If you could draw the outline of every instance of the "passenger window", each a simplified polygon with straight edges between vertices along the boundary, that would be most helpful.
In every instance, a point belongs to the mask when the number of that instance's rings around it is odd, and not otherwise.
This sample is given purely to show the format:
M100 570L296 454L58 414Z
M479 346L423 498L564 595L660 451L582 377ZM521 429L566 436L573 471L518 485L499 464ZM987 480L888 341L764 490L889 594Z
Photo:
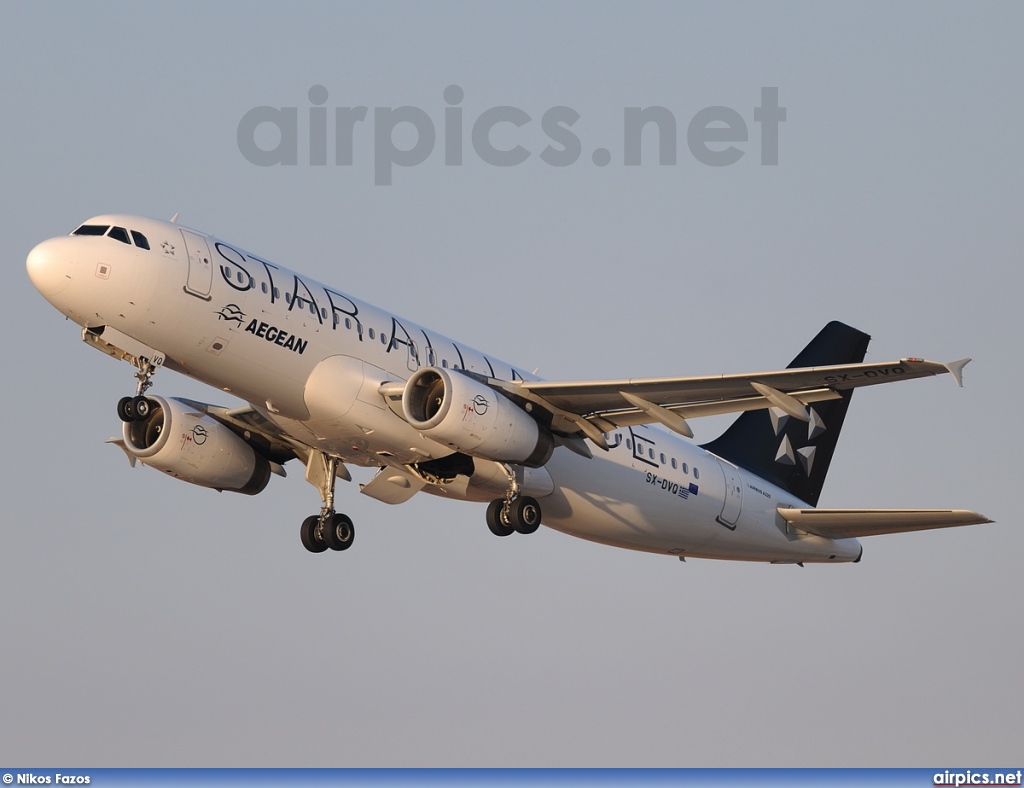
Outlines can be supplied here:
M108 234L109 237L125 244L131 245L126 228L114 226L111 229Z
M316 314L316 310L314 305L311 301L309 304L309 310L311 314L315 316Z
M381 333L380 336L381 343L386 345L387 343L387 336L383 333Z
M280 293L279 288L275 287L273 287L273 297L275 300L280 298Z
M262 282L264 283L261 283L261 289L264 294L268 294L269 290L268 286L266 282Z
M373 328L369 328L368 331L368 335L370 340L373 340L375 337L375 332Z
M350 319L346 317L344 321L345 327L348 330L352 329L351 328L351 323Z
M671 460L671 466L673 470L677 469L678 466L676 458L673 457Z
M648 450L649 456L652 461L655 457L655 454L653 448L652 448Z
M150 246L146 237L138 231L132 230L131 235L137 247L144 249L149 250Z
M448 366L447 361L443 359L442 360L442 368L447 368Z
M327 312L326 308L321 308L321 318L326 319L328 315L327 316Z
M286 293L285 295L285 299L286 303L290 305L292 301L292 298L290 293Z
M698 470L695 466L693 469L693 475L695 479L699 479L700 474Z
M666 457L662 452L660 455L660 462L663 466L666 462Z
M683 474L688 474L689 471L687 463L683 463L682 466L682 470Z
M628 438L625 443L626 443L626 448L631 451L632 451L632 441Z

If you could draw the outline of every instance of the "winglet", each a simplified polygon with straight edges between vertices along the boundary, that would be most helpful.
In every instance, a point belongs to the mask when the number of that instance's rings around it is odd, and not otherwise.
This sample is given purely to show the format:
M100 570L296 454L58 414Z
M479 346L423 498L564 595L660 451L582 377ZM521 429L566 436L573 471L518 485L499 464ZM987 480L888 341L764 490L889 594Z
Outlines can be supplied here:
M963 368L973 359L967 358L943 364L954 378L959 386L963 387L962 374Z
M129 451L124 440L120 438L110 438L105 441L105 443L115 445L122 449L126 455L132 468L136 467L137 457Z

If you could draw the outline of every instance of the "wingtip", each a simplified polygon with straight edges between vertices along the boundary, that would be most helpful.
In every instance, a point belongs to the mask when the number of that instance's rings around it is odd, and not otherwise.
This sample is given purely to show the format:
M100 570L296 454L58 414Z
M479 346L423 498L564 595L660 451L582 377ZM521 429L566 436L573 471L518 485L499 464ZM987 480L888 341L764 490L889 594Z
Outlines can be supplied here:
M125 442L122 438L113 437L106 440L105 443L117 446L119 448L124 452L127 457L131 467L135 469L137 460L136 456L129 451Z
M963 387L963 382L962 378L963 368L973 359L969 358L965 358L957 361L949 362L944 365L946 368L954 378L958 386Z

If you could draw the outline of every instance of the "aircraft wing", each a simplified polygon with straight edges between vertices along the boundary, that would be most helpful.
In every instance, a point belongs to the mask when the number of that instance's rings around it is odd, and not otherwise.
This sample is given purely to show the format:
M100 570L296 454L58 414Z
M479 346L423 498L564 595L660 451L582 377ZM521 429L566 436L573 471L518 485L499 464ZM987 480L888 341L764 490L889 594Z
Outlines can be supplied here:
M230 409L181 397L181 401L198 411L206 414L232 429L246 440L259 446L262 453L273 462L282 464L302 454L306 447L291 439L275 425L267 420L251 406L247 405L239 408Z
M869 536L883 534L908 532L939 528L989 523L993 521L975 512L966 510L918 509L803 509L778 507L777 511L787 524L802 531L832 539Z
M840 398L841 392L859 387L949 373L962 385L962 369L971 359L944 363L915 358L905 358L898 361L795 368L774 371L694 377L565 382L541 381L487 381L510 395L538 404L553 414L552 429L565 434L582 433L604 448L603 433L619 427L658 422L688 437L693 436L685 420L689 418L774 407L805 421L809 420L808 403Z

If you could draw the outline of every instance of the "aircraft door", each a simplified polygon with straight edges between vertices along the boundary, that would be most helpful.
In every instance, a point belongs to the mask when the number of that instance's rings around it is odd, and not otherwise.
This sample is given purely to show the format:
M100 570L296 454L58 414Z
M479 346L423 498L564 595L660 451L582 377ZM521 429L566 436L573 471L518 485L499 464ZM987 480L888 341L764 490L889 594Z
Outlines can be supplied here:
M742 507L742 484L739 472L736 468L724 462L719 460L725 479L725 492L722 513L716 518L719 523L731 529L735 529Z
M189 231L181 229L188 257L188 273L185 291L209 301L212 287L212 277L213 271L210 251L205 237Z

